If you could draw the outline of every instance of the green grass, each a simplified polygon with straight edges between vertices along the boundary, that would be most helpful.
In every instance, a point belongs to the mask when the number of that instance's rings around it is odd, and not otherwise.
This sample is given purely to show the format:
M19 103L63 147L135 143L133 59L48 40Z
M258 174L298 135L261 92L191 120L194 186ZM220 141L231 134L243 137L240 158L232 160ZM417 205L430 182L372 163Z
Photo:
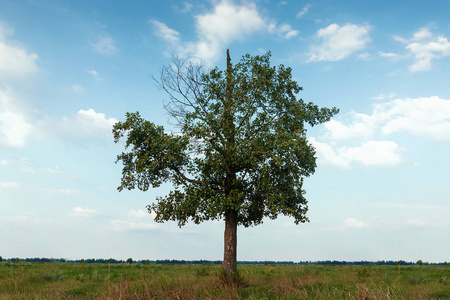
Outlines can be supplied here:
M439 266L401 266L399 275L397 266L331 266L309 265L239 265L239 271L244 283L238 287L226 286L221 279L221 266L205 265L120 265L60 263L0 263L0 299L158 299L450 299L450 268Z

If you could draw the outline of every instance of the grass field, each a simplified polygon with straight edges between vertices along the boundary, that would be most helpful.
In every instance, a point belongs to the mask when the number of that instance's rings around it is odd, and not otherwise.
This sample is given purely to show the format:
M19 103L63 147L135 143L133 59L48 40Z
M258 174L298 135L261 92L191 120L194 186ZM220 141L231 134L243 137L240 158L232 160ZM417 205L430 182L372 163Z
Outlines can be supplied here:
M395 266L331 266L309 265L239 265L239 271L244 281L241 287L230 287L222 284L220 266L208 265L180 265L102 264L50 263L0 263L0 299L450 299L450 268L441 266L403 266L399 268Z

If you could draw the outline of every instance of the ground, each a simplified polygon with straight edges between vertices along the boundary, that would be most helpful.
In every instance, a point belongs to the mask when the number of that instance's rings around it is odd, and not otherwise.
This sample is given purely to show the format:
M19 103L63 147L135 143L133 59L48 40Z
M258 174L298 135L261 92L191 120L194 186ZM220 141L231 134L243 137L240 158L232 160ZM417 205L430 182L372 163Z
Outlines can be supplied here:
M238 287L225 286L221 280L221 267L216 265L177 265L111 264L45 263L9 263L0 263L0 299L450 299L450 268L442 266L360 266L283 265L240 265L238 269L242 279L242 285Z

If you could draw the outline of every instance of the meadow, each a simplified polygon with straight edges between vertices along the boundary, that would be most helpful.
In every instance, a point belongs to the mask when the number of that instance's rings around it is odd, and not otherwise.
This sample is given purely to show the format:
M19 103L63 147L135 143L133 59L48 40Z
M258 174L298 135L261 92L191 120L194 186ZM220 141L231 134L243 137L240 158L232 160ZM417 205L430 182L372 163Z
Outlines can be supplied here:
M238 286L227 286L221 278L221 269L219 265L191 265L117 264L57 263L21 263L3 262L0 266L0 299L152 299L450 299L450 269L446 266L356 266L290 265L239 265L238 269L242 278L242 284Z

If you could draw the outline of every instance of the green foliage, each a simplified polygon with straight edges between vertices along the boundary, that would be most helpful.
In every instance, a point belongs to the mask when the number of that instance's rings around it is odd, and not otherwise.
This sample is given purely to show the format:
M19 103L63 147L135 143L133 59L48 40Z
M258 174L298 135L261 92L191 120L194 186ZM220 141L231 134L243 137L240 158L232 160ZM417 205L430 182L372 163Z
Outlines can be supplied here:
M126 136L125 151L116 158L123 163L121 184L119 190L137 188L144 191L159 186L164 182L171 182L175 188L167 195L159 198L147 208L156 212L155 220L161 222L172 220L182 226L190 220L197 224L204 221L224 218L226 212L236 212L238 224L248 226L261 224L264 217L276 218L280 214L293 217L296 224L307 221L307 201L304 197L303 179L313 174L316 167L315 150L306 137L306 124L313 126L327 121L339 111L335 108L321 108L296 97L302 89L292 78L291 69L282 65L275 67L270 66L270 52L264 55L252 57L247 54L236 65L230 65L226 72L215 68L206 73L198 66L179 60L162 70L159 84L169 95L170 101L165 107L178 124L182 133L176 135L165 132L164 128L142 118L138 112L126 114L126 121L116 123L113 130L115 142Z
M126 261L127 264L132 264L133 262L132 258L128 258Z
M1 263L3 259L1 255L0 257L0 261Z

